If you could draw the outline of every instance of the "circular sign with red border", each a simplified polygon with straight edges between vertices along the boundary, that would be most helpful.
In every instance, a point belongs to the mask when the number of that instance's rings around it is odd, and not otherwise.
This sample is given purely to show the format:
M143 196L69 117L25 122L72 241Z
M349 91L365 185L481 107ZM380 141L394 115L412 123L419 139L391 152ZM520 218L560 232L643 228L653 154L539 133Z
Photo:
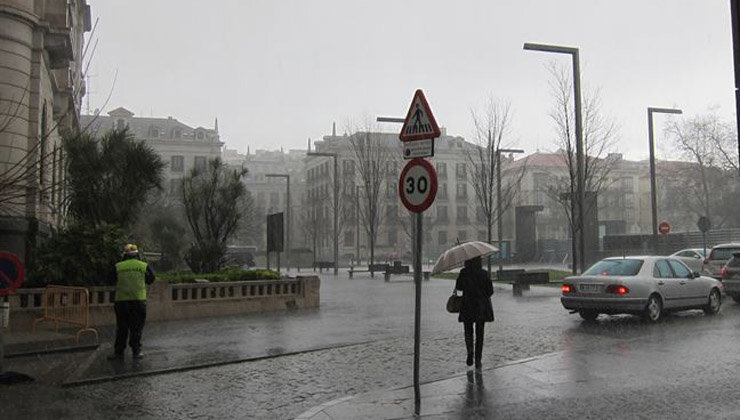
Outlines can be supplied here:
M428 161L422 158L415 158L408 162L401 173L398 186L399 190L399 195L404 206L410 211L416 213L420 213L426 210L433 202L436 196L438 186L437 175L433 165Z
M16 255L5 251L0 251L0 296L7 296L18 288L23 283L25 273L23 264Z
M669 233L671 228L670 224L666 221L664 221L659 224L658 229L659 232L664 235Z

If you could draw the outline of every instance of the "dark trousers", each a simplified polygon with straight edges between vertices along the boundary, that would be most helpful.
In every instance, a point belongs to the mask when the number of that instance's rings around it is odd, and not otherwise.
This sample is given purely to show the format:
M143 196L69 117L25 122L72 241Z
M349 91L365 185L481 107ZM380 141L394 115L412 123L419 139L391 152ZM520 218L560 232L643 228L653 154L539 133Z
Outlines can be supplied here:
M480 321L481 322L464 322L464 329L466 348L469 355L473 354L473 349L475 346L475 359L480 361L482 357L482 353L484 334L484 322ZM475 345L474 347L473 334L473 325L475 325Z
M116 319L116 338L114 347L115 353L122 354L126 347L126 342L128 337L128 343L134 353L139 353L141 349L141 339L146 317L146 301L119 301L114 304Z

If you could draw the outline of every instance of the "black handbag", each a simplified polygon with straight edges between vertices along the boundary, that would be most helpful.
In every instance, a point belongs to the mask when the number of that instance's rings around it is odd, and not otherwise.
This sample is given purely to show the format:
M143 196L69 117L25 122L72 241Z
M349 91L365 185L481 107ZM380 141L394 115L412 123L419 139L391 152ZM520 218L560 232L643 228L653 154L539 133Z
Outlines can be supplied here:
M457 295L457 290L453 288L453 294L448 298L446 306L446 310L450 313L459 313L461 308L462 300L462 296Z

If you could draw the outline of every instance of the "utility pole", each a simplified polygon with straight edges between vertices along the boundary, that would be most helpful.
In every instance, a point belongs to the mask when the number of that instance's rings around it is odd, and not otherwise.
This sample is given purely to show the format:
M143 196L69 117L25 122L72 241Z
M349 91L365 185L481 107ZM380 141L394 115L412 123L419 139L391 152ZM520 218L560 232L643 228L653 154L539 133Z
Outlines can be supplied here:
M497 235L499 252L498 271L498 278L501 279L501 273L503 270L503 251L502 247L503 237L502 233L503 227L502 216L501 189L501 182L502 178L501 173L501 153L524 153L524 150L518 149L497 149L496 154L497 185L497 201L496 205L497 209L496 211L497 219ZM490 257L489 260L489 266L488 268L490 276Z

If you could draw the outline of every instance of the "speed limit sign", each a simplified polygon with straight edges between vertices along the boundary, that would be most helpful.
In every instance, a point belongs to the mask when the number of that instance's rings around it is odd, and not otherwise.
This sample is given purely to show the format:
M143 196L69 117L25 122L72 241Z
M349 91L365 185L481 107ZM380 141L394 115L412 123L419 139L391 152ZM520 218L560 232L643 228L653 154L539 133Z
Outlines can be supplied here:
M400 175L399 184L399 194L402 202L409 211L416 213L420 213L430 207L436 196L438 184L436 172L431 163L422 158L415 158L407 163Z

